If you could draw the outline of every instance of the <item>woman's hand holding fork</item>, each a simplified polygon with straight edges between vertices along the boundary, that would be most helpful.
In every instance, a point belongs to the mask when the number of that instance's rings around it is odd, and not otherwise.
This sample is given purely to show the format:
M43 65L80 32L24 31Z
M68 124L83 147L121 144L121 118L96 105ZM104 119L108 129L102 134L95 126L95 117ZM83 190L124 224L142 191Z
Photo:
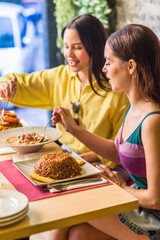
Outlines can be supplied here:
M15 95L17 88L17 79L15 75L14 76L13 74L12 79L6 81L0 82L0 98L2 98L2 100L9 99L7 98L11 98Z

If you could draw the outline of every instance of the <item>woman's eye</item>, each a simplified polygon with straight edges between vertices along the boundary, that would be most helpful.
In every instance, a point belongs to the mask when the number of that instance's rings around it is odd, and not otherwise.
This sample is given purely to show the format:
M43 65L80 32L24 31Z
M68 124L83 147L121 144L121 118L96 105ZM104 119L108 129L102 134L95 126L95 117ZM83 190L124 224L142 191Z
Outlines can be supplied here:
M82 48L81 46L75 46L74 49L79 50L83 49Z
M70 48L72 50L81 50L83 48L81 47L74 47ZM69 48L68 46L64 46L64 49L69 49Z
M64 45L64 48L67 49L70 47Z
M109 66L111 64L109 63L105 63L106 66Z

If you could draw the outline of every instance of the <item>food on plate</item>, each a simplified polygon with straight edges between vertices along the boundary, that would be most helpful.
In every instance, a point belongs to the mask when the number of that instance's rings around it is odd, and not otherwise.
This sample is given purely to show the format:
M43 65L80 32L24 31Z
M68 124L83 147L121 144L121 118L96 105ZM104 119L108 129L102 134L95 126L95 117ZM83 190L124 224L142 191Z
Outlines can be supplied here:
M47 177L43 177L37 174L33 173L28 175L30 176L28 177L30 177L38 181L48 183L54 182L55 180Z
M79 158L75 158L79 165L83 165L85 162L85 161ZM68 153L69 153L69 151L64 149L63 152Z
M12 136L8 138L7 138L5 142L10 144L11 145L31 145L39 143L40 140L43 136L37 133L33 132L29 133L23 133L19 135ZM42 142L47 141L45 140L49 140L50 139L45 137Z
M81 159L75 158L78 163L80 166L84 164L86 164L84 163L86 162Z
M18 127L22 127L22 124L20 123L20 119L18 118L16 114L8 111L4 111L3 123L2 125L2 121L1 117L2 111L0 111L0 131L1 131L9 129Z
M33 171L33 173L43 177L52 179L57 180L69 178L71 178L77 175L81 172L81 168L76 159L69 155L68 153L62 151L60 152L56 152L48 153L42 156L35 165ZM32 177L34 177L35 176L29 175Z

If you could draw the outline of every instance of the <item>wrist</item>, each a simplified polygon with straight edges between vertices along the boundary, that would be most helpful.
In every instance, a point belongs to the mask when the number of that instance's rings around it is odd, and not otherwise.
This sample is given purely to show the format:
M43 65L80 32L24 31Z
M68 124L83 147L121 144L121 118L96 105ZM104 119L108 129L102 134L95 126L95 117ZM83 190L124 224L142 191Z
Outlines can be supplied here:
M76 123L71 126L73 127L69 129L69 133L76 137L78 132L79 132L80 128Z

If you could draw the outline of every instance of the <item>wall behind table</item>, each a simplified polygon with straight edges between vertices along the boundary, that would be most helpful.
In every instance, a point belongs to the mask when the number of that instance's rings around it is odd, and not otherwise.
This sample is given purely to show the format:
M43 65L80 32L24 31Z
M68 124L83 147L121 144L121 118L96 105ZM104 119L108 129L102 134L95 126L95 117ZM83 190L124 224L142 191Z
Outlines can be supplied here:
M152 29L157 35L160 39L160 0L145 0L147 1L141 0L136 0L132 1L124 0L116 0L117 20L116 30L118 30L124 26L124 25L132 23L136 23L145 25Z

